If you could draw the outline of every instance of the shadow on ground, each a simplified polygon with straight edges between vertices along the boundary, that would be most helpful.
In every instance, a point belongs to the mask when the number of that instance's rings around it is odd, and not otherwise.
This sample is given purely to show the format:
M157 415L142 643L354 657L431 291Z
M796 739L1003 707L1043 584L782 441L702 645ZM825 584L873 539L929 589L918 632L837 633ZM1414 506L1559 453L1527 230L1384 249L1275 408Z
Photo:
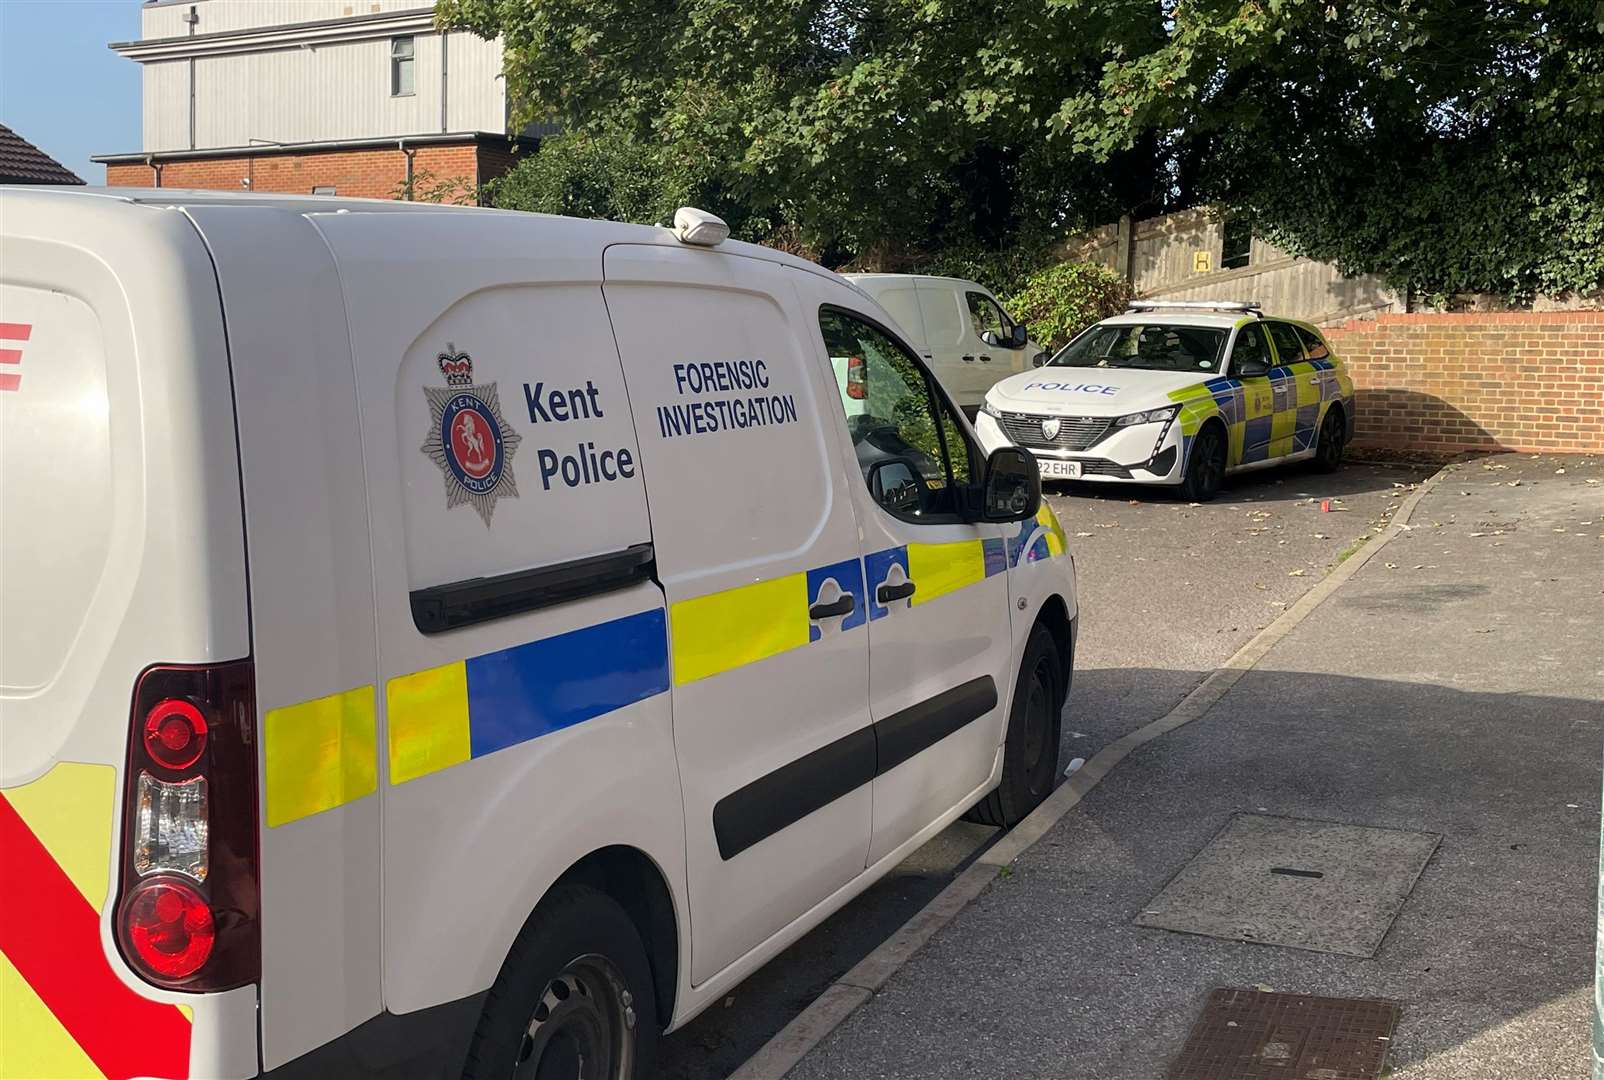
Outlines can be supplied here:
M1211 988L1230 986L1399 1001L1404 1008L1390 1060L1391 1076L1423 1080L1582 1080L1587 1056L1595 921L1601 735L1604 713L1598 698L1559 696L1564 679L1542 682L1548 691L1472 692L1441 684L1352 677L1327 671L1253 670L1205 717L1137 751L793 1074L793 1078L991 1076L1003 1060L1014 1078L1084 1076L1107 1080L1150 1080L1165 1074ZM1132 920L1235 814L1245 812L1439 833L1441 843L1373 958L1361 959L1137 927ZM1203 672L1087 671L1082 680L1105 686L1196 683Z

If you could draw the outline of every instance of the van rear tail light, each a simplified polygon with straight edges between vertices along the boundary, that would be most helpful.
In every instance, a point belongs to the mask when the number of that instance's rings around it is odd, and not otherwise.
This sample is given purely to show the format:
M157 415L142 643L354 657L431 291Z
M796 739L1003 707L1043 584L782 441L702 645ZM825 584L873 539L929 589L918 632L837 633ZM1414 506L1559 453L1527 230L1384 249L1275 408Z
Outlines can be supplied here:
M151 667L140 675L134 691L123 814L123 847L115 928L122 955L143 979L161 987L198 992L220 991L256 982L260 976L257 775L253 663L248 660L215 665Z
M215 941L215 923L212 911L204 898L192 887L183 883L158 880L138 885L130 895L126 910L127 938L134 954L147 969L166 979L183 979L200 970L211 956Z
M162 781L142 771L138 779L133 855L135 869L141 878L164 870L182 873L200 883L206 880L208 869L208 803L206 778L199 775L175 784Z
M849 357L847 362L846 383L846 393L848 398L855 400L865 400L868 396L868 380L866 363L863 357L854 355Z

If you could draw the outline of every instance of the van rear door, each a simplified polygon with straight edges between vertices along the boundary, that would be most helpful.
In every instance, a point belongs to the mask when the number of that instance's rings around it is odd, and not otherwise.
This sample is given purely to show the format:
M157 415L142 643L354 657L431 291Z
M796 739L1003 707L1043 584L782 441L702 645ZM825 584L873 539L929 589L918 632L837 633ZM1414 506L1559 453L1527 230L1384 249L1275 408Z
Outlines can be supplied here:
M228 366L216 280L199 237L181 212L101 196L0 188L0 852L0 1076L250 1076L257 1071L254 985L214 994L175 993L144 984L124 962L113 935L132 695L141 673L154 664L210 664L249 656L244 545Z

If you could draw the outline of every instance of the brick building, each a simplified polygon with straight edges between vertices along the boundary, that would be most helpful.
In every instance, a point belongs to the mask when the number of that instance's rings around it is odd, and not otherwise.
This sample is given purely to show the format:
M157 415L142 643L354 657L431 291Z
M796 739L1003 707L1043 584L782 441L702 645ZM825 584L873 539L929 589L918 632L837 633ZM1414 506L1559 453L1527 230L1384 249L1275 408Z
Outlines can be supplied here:
M141 39L110 45L115 52L142 65L143 133L141 150L97 156L110 186L206 188L385 198L416 196L469 201L478 185L502 173L538 143L539 129L512 131L502 72L501 42L435 29L433 3L426 0L146 0L141 9Z

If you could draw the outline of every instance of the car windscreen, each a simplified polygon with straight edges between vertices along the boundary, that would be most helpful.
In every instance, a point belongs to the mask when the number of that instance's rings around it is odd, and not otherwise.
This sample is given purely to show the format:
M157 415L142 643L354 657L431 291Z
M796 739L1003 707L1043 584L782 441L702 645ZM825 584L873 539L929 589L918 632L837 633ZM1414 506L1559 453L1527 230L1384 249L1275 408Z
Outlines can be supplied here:
M1228 331L1222 328L1156 323L1139 324L1097 325L1084 332L1059 351L1049 362L1051 366L1142 369L1181 372L1218 372Z

